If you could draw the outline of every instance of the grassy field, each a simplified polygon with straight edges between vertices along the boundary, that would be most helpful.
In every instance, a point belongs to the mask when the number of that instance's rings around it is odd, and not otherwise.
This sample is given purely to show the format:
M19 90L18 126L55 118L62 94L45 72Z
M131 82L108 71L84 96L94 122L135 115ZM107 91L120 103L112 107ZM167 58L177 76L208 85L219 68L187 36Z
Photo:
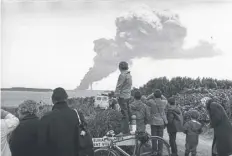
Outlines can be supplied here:
M51 104L51 98L52 92L37 92L19 91L1 91L1 106L5 106L16 107L22 102L29 99L34 100L38 102L42 100L44 102L48 104ZM102 91L84 90L79 90L75 91L68 91L67 90L69 97L86 97L95 96Z

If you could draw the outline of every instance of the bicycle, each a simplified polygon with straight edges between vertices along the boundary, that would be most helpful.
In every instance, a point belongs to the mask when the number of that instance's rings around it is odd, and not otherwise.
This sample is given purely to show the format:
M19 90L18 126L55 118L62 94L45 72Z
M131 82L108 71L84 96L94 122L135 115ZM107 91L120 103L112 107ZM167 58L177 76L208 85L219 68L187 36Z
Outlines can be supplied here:
M157 136L151 136L147 133L141 132L136 132L136 134L131 136L117 137L111 136L107 134L103 139L103 140L107 142L108 140L108 144L104 147L100 147L94 151L94 156L169 156L171 155L170 148L169 144L162 138ZM131 155L120 147L125 145L134 146L133 153L132 155ZM153 142L153 146L155 147L152 147L152 141ZM160 147L162 147L158 150L156 150Z

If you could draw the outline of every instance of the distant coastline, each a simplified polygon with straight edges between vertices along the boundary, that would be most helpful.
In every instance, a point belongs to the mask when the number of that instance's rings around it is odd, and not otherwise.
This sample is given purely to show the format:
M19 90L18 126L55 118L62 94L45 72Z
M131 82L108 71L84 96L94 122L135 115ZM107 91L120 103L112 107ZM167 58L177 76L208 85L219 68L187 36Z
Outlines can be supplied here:
M11 88L1 88L1 91L23 91L38 92L52 92L52 89L48 89L36 88L31 88L17 87L13 87Z

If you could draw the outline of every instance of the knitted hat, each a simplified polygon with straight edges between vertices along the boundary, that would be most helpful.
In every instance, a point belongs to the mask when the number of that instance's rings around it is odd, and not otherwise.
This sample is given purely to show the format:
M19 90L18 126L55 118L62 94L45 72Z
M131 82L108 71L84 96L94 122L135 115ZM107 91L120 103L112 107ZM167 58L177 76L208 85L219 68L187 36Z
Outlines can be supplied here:
M60 102L64 101L68 99L68 95L64 89L60 87L55 89L54 88L52 96L52 100L56 102Z

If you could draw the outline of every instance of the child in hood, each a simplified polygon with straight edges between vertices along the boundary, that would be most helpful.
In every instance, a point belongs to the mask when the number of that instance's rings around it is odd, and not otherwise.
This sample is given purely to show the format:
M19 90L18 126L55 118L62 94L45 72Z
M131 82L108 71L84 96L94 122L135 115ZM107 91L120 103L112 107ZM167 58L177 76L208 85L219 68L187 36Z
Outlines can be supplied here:
M202 133L202 124L197 121L197 120L199 117L199 112L196 110L190 110L189 112L191 119L184 124L184 132L186 135L186 143L185 148L186 148L185 152L185 156L189 156L190 152L192 155L192 156L196 156L197 152L197 147L199 138L199 134Z
M183 118L182 113L180 109L176 104L175 102L175 98L172 97L168 99L168 103L169 103L167 110L167 121L168 119L167 129L169 136L169 142L171 147L172 155L173 156L178 156L178 152L176 142L176 136L177 132L183 132Z
M145 132L146 128L146 124L148 124L150 115L148 114L150 114L148 108L141 100L141 93L138 91L136 91L134 97L134 102L130 104L130 106L131 114L136 116L136 123L137 131L141 132Z

